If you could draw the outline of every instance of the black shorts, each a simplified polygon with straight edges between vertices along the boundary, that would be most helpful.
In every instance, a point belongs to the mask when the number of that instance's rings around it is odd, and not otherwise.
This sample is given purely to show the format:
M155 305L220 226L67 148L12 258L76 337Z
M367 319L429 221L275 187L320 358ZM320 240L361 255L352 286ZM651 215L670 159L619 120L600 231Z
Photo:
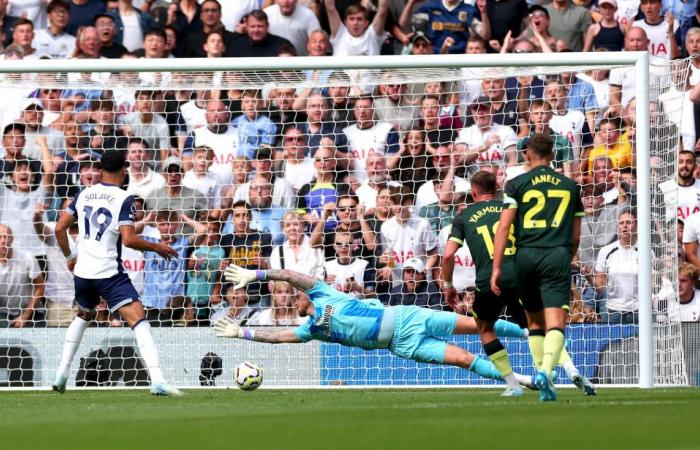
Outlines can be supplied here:
M473 306L473 316L481 321L489 323L494 323L502 315L504 307L509 307L517 305L518 301L518 294L516 290L511 288L503 288L500 296L495 295L490 289L481 291L476 290Z
M565 247L554 247L552 248L519 248L516 255L516 262L517 284L521 302L525 310L531 312L536 312L541 310L545 307L569 308L571 289L571 248Z

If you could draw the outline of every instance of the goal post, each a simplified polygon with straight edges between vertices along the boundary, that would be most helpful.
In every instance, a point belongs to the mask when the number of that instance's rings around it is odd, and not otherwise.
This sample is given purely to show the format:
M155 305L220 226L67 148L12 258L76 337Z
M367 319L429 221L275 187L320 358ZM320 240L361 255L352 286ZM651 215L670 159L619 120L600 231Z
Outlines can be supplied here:
M636 300L639 306L631 322L600 322L605 304L593 279L582 272L573 275L581 308L591 308L595 323L574 325L569 349L576 365L601 384L643 387L687 385L677 301L677 260L668 254L676 252L676 197L671 195L659 205L658 184L675 179L689 60L660 64L650 61L647 52L573 53L334 57L170 59L96 59L0 61L0 89L10 101L36 105L56 120L42 124L43 139L34 152L55 184L35 196L17 194L13 172L3 173L6 186L0 196L0 222L27 223L46 229L66 198L55 191L76 193L97 175L80 173L83 163L65 164L71 151L54 147L72 138L85 140L88 161L100 157L96 142L110 142L124 152L129 141L143 140L153 156L143 169L164 181L144 199L146 228L155 240L176 230L159 229L161 205L172 201L153 194L167 188L171 156L182 172L194 170L190 149L222 143L202 138L194 131L211 123L203 103L218 97L198 91L219 91L229 102L240 102L243 117L246 91L255 91L257 109L252 119L237 121L234 149L213 149L214 162L190 191L194 201L204 201L206 213L188 216L185 208L161 220L189 230L182 252L180 301L166 316L152 304L150 320L164 322L155 334L166 376L182 387L212 384L233 386L232 370L245 359L265 367L265 386L300 387L337 385L384 386L441 385L481 385L486 382L452 369L405 363L383 351L366 353L330 344L272 347L267 344L218 340L207 326L179 328L192 311L207 310L203 323L243 294L253 327L264 313L276 318L272 285L254 293L236 294L212 279L203 280L216 304L209 304L200 290L188 290L199 264L209 274L218 272L213 262L246 260L247 237L269 232L272 240L264 265L271 267L290 257L284 243L291 239L280 224L295 219L310 241L324 210L311 204L314 178L322 172L310 151L293 171L286 166L284 140L289 128L303 130L310 149L312 136L304 118L275 123L273 118L307 116L308 98L321 94L330 103L329 89L340 84L349 89L341 110L324 103L321 137L313 150L328 147L336 168L365 211L382 207L389 211L382 221L373 217L378 250L366 251L368 266L390 278L380 299L394 305L393 295L405 295L402 269L436 265L433 271L420 269L439 291L441 236L450 237L446 226L466 199L468 179L477 170L492 170L502 181L522 171L522 144L539 125L532 118L531 104L542 99L541 109L563 108L558 128L549 127L569 159L555 162L556 167L587 185L590 197L616 195L591 183L595 158L585 159L599 146L598 125L608 117L582 104L580 114L568 116L568 101L544 100L550 79L568 96L578 80L591 80L589 72L625 68L634 87L635 116L612 131L623 137L630 126L634 162L614 169L621 200L605 200L609 214L598 229L614 230L618 215L631 206L636 212ZM0 367L0 387L47 387L58 362L65 328L45 327L45 306L37 306L36 328L14 329L11 315L6 329L0 329L0 357L6 356L7 367ZM71 370L71 388L79 371L105 375L102 386L145 383L136 345L118 317L109 317L102 327L89 330ZM342 223L340 204L321 231L322 249L306 249L295 265L332 284L341 277L346 284L334 284L360 298L367 296L345 265L338 270L336 240L329 223ZM385 202L401 183L412 186L412 214L432 230L410 249L402 237L408 232L386 226L394 210L380 204L381 186L388 185ZM392 97L385 86L422 86L439 81L437 91L397 91L397 106L384 118L373 117L373 141L355 125L354 99L371 97L369 109L378 114L376 99ZM237 239L233 209L237 200L249 201L257 170L275 172L269 184L272 206L255 206L246 239ZM505 114L480 101L486 95L478 83L498 79L516 118L509 122ZM93 115L102 101L125 104L123 111L114 105L111 134L93 142ZM134 94L143 91L162 94L147 100L166 128L127 122L126 116L143 113ZM504 340L517 370L532 373L526 341ZM493 142L479 126L469 132L481 106L488 108L489 122L503 128ZM204 242L214 221L219 234L232 236L220 255ZM54 245L25 226L26 235L15 233L15 247L25 251L35 237L46 247ZM392 182L374 185L376 170L371 154L379 153ZM435 97L439 127L428 129L423 100ZM22 108L6 106L2 126L26 120ZM538 97L522 98L519 77L537 81ZM416 157L409 152L411 132L420 129L424 151ZM41 219L11 212L24 204L33 207L44 202ZM187 91L195 106L187 117L175 92ZM74 98L42 98L42 90L78 91ZM455 340L476 353L482 353L477 336ZM450 170L439 167L440 147L450 147ZM156 271L165 267L147 256L138 262ZM274 170L257 161L260 153L272 160ZM598 261L589 258L579 264L593 271ZM18 309L0 298L0 312ZM265 115L269 136L255 121ZM291 90L291 98L274 97L282 89ZM31 276L21 304L29 303ZM286 326L290 318L262 323ZM587 95L594 96L599 85L593 80ZM290 201L308 194L309 204ZM237 180L236 163L240 162L244 174ZM463 156L483 145L473 159ZM422 174L420 179L401 178L406 174ZM407 260L419 259L423 266L412 266ZM592 256L606 248L596 243ZM325 75L306 76L304 71L316 71ZM73 124L79 129L74 136L67 129ZM613 161L606 151L596 157ZM48 258L43 248L33 256ZM673 218L658 214L670 208ZM333 192L334 200L341 201L341 191ZM596 291L581 300L583 290ZM286 101L295 106L285 109L279 105ZM177 279L162 276L162 284ZM46 106L55 101L57 111Z

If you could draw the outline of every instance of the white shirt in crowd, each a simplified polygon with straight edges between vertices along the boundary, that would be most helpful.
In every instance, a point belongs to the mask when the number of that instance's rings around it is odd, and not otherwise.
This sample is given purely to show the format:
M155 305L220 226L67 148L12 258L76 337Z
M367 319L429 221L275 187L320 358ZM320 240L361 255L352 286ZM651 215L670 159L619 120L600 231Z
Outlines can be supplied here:
M438 202L438 197L436 191L435 182L432 180L428 180L420 186L416 194L415 209L418 211L422 207ZM454 178L453 192L466 193L471 191L470 183L466 179L456 176Z
M287 240L280 246L273 247L270 257L270 265L271 269L279 270L283 268L282 261L283 260L285 269L292 269L296 271L319 279L323 279L323 255L321 249L311 247L309 236L304 236L302 243L299 248L296 254L292 249Z
M364 278L369 262L360 258L355 258L350 264L344 265L339 263L337 258L326 262L324 265L324 269L326 276L334 276L335 280L331 286L335 289L341 292L344 292L344 286L349 279L353 279L359 285L364 287ZM353 295L353 293L349 293L349 295Z
M187 127L187 133L189 133L196 129L207 126L206 115L206 109L198 106L195 100L190 100L182 105L180 108L180 112Z
M646 22L646 19L641 19L634 22L633 26L639 27L645 30L649 42L648 49L650 56L655 57L662 58L668 61L671 56L671 42L668 33L668 23L666 20L662 20L659 24L653 25ZM678 20L675 20L673 30L674 34L678 29L680 25Z
M680 92L672 86L668 91L660 95L658 99L663 104L663 110L670 122L678 127L681 135L681 142L684 150L694 151L696 142L694 107L690 97L690 89L684 92Z
M144 253L141 251L132 249L123 245L121 258L124 271L129 277L132 283L139 294L142 294L144 288L145 266L145 260ZM150 237L160 240L160 233L156 227L146 225L139 236L144 237Z
M595 267L595 272L607 274L607 288L606 309L614 311L629 312L638 311L639 303L637 294L638 256L636 246L628 248L622 247L618 240L600 249Z
M347 29L344 24L341 24L335 36L331 37L330 41L333 47L333 56L356 56L377 55L380 53L382 42L384 37L379 35L375 32L374 28L371 24L362 36L356 37L352 36Z
M32 191L26 192L20 192L10 188L3 183L0 183L0 223L9 226L12 230L14 238L13 244L13 248L27 253L33 256L40 256L46 254L46 248L44 244L37 234L33 226L33 218L36 206L44 201L46 195L45 190L41 186Z
M609 106L610 95L610 85L608 77L602 80L596 80L584 73L578 73L576 77L592 85L596 98L596 102L598 106L598 112L596 118L596 124L605 117ZM576 155L578 158L578 153Z
M170 133L169 126L164 117L159 114L152 114L152 119L150 123L144 123L140 112L134 112L125 115L116 121L129 127L133 136L143 139L153 148L158 152L160 150L165 150L170 148L170 143L169 139Z
M682 303L679 304L680 308L680 320L683 322L700 322L700 290L694 289L693 297L690 302L684 304Z
M687 243L700 243L700 214L692 214L686 218L684 223L682 240L684 244ZM697 253L700 258L700 246L698 246Z
M47 275L45 285L45 295L48 301L60 304L67 307L72 307L75 298L73 274L68 269L65 257L58 246L54 233L56 224L55 222L45 224L49 232L45 242L46 246ZM75 254L77 242L69 232L68 235L68 240L71 253Z
M360 185L355 192L358 198L359 204L366 209L372 209L376 208L376 202L378 191L370 186L366 181Z
M272 207L282 207L286 209L293 209L296 205L296 195L292 186L282 177L276 177L272 189ZM240 201L248 201L249 197L250 181L239 185L234 194L233 203Z
M576 158L579 158L581 151L581 138L583 126L586 121L585 115L580 110L567 110L563 115L553 114L549 124L550 128L555 132L567 138L570 143Z
M12 258L0 265L0 302L0 315L8 315L13 318L21 313L20 308L24 308L30 301L33 293L33 285L32 281L38 277L41 273L37 260L26 252L13 250Z
M32 43L32 47L36 49L38 52L49 56L53 59L66 59L71 58L76 46L76 38L68 33L64 33L56 36L47 29L41 29L36 31Z
M165 177L149 167L148 170L148 174L142 179L137 181L136 179L130 176L129 179L129 184L126 189L128 193L144 199L148 198L156 191L164 186L165 186Z
M380 226L381 238L384 251L390 251L395 264L392 273L392 278L395 285L401 282L402 263L409 258L418 258L422 260L424 264L427 263L428 253L436 249L438 244L437 239L428 220L412 214L405 224L400 224L394 216L386 221Z
M387 148L387 141L389 134L393 127L392 123L379 121L375 123L372 127L365 129L361 129L354 125L344 128L343 131L347 138L350 153L352 174L359 181L367 181L366 165L366 161L369 156L373 154L378 154L385 155Z
M225 132L220 134L214 133L206 126L194 130L194 147L206 146L211 148L214 152L214 161L209 170L214 173L224 185L231 184L233 180L232 163L238 155L238 132L236 127L229 126Z
M47 4L46 0L10 0L6 14L9 16L20 17L24 15L28 19L32 21L35 29L43 29L48 25L46 8Z
M288 317L281 319L276 319L274 316L274 308L273 307L260 311L259 313L255 314L248 320L247 325L252 326L297 326L302 324L306 319L298 316L290 318Z
M620 24L626 26L633 22L639 11L640 4L640 0L617 0L617 9L614 16Z
M282 15L278 4L274 4L264 9L268 17L270 30L274 30L274 34L280 36L289 40L295 48L299 56L307 56L307 51L306 47L309 35L320 28L320 24L314 13L308 8L299 4L296 5L293 13L289 16Z
M236 32L236 27L244 16L253 11L261 8L261 0L237 0L233 1L229 0L227 1L221 1L222 22L226 30L232 32Z
M128 51L133 52L143 47L144 31L148 30L142 30L139 21L139 16L135 13L132 14L121 15L123 26L123 37L122 44Z
M609 81L609 85L621 87L621 106L626 107L629 101L636 96L635 67L624 66L626 67L616 67L610 70ZM649 88L650 100L655 100L659 93L666 90L661 88L665 86L671 74L666 60L650 55L649 78L650 90Z
M468 247L466 243L459 248L455 254L454 259L453 284L457 292L464 292L467 288L475 286L475 278L476 274L475 267L475 263ZM439 254L443 255L452 230L452 224L441 229L438 237L439 247Z
M676 179L671 179L660 184L659 187L663 195L666 208L666 221L676 216L681 219L685 219L700 211L700 180L696 179L692 185L688 186L679 186ZM674 204L676 208L674 211Z
M689 83L691 87L696 85L700 80L700 68L695 66L694 64L690 63L690 68L691 72L689 78Z
M220 205L220 192L221 186L219 182L219 178L211 172L208 172L201 176L196 175L193 170L185 172L181 185L199 192L206 198L208 209L218 208Z
M479 155L475 163L478 167L495 165L504 166L506 162L506 152L515 147L517 143L517 136L510 127L496 124L494 124L487 130L483 131L476 125L461 129L454 144L464 144L470 148L476 147L482 145L490 137L494 135L500 137L500 142L492 145L489 149L479 153Z
M310 183L313 179L315 175L314 158L307 157L298 164L292 164L288 161L284 161L284 178L293 188L297 192L306 184Z

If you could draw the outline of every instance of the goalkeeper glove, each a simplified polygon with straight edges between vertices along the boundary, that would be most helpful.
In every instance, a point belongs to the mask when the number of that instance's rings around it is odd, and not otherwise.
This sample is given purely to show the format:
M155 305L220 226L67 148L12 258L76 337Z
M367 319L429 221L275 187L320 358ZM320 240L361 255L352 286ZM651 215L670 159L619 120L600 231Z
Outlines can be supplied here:
M236 338L242 338L242 329L234 320L229 317L224 317L219 319L214 322L213 327L215 331L217 337Z
M251 282L258 280L258 274L256 271L245 269L241 267L232 264L224 270L224 277L226 281L231 283L235 283L234 289L239 289L244 287Z

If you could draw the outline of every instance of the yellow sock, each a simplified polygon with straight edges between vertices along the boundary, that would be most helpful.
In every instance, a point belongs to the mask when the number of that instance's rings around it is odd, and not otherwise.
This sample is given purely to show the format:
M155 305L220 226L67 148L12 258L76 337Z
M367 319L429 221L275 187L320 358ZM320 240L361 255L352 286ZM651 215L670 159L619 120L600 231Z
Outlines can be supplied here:
M544 340L544 357L543 357L541 370L545 371L548 376L551 374L552 370L559 360L562 350L564 347L565 337L563 331L559 329L550 329L546 334Z
M533 362L537 371L540 370L542 365L544 352L544 330L530 330L530 334L528 338L528 343Z
M513 370L508 357L506 350L503 349L493 354L489 355L489 358L497 369L503 378L513 373Z

